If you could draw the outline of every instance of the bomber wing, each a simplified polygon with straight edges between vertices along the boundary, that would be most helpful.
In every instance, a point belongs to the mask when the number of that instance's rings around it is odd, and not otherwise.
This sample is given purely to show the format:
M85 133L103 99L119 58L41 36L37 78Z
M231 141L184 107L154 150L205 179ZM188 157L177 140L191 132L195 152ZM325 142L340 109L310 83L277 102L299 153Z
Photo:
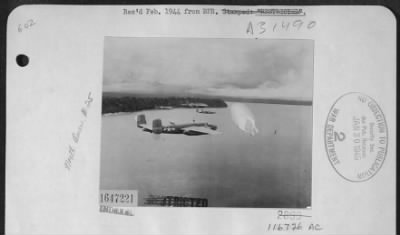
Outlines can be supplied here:
M221 134L221 132L213 130L209 128L201 126L189 126L191 127L182 128L182 130L184 130L183 134L189 135L204 134L208 134L212 135Z

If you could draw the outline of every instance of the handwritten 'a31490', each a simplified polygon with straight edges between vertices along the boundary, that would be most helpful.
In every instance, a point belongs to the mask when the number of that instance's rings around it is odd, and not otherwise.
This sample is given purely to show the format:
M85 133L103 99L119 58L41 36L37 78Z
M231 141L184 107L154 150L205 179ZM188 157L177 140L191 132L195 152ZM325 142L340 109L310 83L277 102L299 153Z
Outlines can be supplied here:
M311 20L307 21L299 19L295 20L291 20L273 21L269 22L265 21L259 21L255 22L251 21L247 24L246 33L249 35L260 35L269 32L280 32L291 31L310 30L316 27L317 24L316 21Z

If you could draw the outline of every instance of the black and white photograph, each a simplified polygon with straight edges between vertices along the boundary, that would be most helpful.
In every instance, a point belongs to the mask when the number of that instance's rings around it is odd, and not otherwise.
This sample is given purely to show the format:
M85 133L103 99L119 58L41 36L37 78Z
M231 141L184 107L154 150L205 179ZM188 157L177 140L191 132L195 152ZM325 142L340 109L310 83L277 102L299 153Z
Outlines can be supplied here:
M163 4L41 5L29 4L15 8L7 17L6 89L5 234L291 234L396 234L396 186L397 160L396 149L397 21L392 8L375 5L250 5L226 4Z
M138 207L217 207L240 208L311 208L312 141L314 46L314 40L286 39L196 38L104 37L104 52L101 133L100 190L138 190Z

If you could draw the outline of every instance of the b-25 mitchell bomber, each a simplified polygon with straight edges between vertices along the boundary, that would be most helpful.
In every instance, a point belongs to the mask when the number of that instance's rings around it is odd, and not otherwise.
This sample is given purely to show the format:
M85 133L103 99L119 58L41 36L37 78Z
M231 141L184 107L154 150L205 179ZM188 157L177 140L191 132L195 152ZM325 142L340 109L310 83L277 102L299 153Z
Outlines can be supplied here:
M195 123L197 122L190 123L178 124L170 121L170 125L163 126L161 119L154 119L152 122L152 126L148 125L144 114L137 115L137 127L142 128L144 132L149 132L155 134L182 134L190 136L206 135L210 135L221 134L221 132L216 131L217 126L204 122Z
M215 114L216 112L215 111L200 109L196 109L197 114L198 113L205 114Z

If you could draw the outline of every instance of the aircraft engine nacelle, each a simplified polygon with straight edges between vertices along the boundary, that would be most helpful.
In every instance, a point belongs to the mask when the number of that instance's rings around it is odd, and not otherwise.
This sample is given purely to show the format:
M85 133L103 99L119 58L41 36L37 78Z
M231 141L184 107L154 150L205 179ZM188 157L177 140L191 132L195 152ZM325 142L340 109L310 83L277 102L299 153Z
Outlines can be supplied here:
M162 132L162 123L161 119L156 119L154 120L153 121L152 126L152 130L154 134L161 134Z
M140 125L143 125L147 124L146 119L144 114L141 114L137 116L137 126L140 127L142 126Z

